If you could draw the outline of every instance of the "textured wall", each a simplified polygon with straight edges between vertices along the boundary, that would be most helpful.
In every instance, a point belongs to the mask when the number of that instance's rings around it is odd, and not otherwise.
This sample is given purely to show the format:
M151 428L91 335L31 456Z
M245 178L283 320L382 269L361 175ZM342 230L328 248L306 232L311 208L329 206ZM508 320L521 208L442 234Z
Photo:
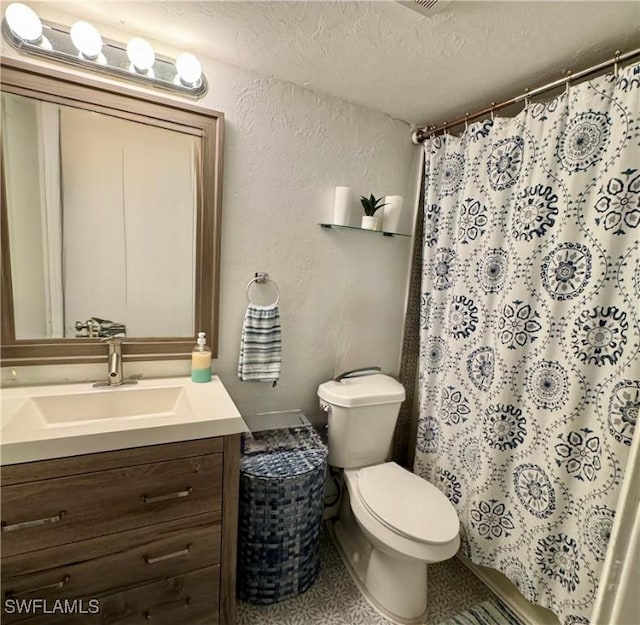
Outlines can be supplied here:
M315 224L329 215L335 185L347 185L359 193L397 193L408 196L413 186L411 163L413 148L408 139L408 127L379 113L310 92L294 85L218 66L220 70L211 80L213 105L227 114L223 227L221 333L220 356L215 366L243 412L299 407L315 411L315 387L339 370L379 363L387 371L397 372L411 240L353 232L325 231ZM255 271L268 271L280 286L283 335L283 376L277 388L237 382L235 371L246 284Z
M219 357L213 365L243 414L300 407L315 414L317 385L341 370L379 363L386 371L397 373L400 353L411 239L399 237L389 238L365 233L324 230L315 224L329 217L335 185L349 185L356 193L401 194L410 202L415 184L414 147L409 141L408 126L380 113L323 95L304 88L204 58L203 65L211 90L200 104L226 113L223 198L220 333ZM268 271L280 286L283 335L283 374L278 387L238 382L236 372L241 323L246 304L245 287L256 271ZM2 371L4 384L93 379L105 375L102 367L26 367ZM127 374L163 375L188 374L187 360L161 363L128 363ZM404 216L404 228L411 230L412 217L409 205ZM5 48L3 54L16 54Z

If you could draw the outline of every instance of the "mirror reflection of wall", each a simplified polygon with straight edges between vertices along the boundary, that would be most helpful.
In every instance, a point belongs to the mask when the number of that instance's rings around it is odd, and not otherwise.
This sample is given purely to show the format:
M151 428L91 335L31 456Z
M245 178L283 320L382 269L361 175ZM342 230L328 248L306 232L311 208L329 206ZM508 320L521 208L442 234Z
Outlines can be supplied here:
M198 137L93 112L7 94L2 94L2 135L16 333L16 339L67 338L77 336L76 322L98 317L125 324L128 337L193 336L195 276L197 173L200 144Z

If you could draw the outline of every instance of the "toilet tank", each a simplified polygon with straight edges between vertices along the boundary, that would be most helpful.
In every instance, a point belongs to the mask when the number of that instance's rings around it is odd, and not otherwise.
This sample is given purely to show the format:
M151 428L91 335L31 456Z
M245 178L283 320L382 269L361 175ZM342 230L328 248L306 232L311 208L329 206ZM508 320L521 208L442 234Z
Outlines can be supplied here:
M384 374L377 374L358 377L344 378L338 382L333 380L319 385L318 392L321 408L328 412L328 444L329 450L328 463L334 467L351 468L373 465L383 462L390 456L392 440L401 404L405 397L404 387L396 380Z

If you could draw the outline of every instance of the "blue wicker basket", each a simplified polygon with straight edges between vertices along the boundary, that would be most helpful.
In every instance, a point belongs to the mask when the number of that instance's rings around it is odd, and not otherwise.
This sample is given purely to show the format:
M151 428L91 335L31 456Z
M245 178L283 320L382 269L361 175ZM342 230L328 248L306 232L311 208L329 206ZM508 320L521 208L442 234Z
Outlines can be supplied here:
M327 449L312 426L261 431L245 437L240 473L239 529L238 542L237 593L240 599L255 604L270 604L293 597L307 590L317 578L319 564L318 551L323 509L325 477L327 461Z

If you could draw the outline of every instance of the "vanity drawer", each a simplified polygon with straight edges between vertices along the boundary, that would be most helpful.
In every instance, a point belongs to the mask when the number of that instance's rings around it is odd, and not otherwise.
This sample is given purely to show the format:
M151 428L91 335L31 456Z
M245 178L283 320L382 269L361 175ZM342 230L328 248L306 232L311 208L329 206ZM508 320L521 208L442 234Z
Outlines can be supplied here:
M67 614L42 614L19 621L23 625L146 625L150 623L156 625L218 625L219 593L219 566L216 565L153 583L124 590L120 592L96 598L100 601L100 612L94 615L88 614L71 615ZM86 611L88 602L84 603Z
M0 483L2 487L23 483L115 469L176 459L222 453L224 444L222 437L217 437L138 447L46 460L7 465L3 465L0 474Z
M222 453L187 458L8 486L2 489L2 524L1 541L3 559L13 555L78 541L221 509L222 483Z
M84 541L32 552L2 559L2 596L23 599L38 597L52 602L58 599L95 597L118 589L161 580L165 578L218 564L220 559L221 517L219 511ZM2 623L12 623L20 619L19 615L3 613Z

